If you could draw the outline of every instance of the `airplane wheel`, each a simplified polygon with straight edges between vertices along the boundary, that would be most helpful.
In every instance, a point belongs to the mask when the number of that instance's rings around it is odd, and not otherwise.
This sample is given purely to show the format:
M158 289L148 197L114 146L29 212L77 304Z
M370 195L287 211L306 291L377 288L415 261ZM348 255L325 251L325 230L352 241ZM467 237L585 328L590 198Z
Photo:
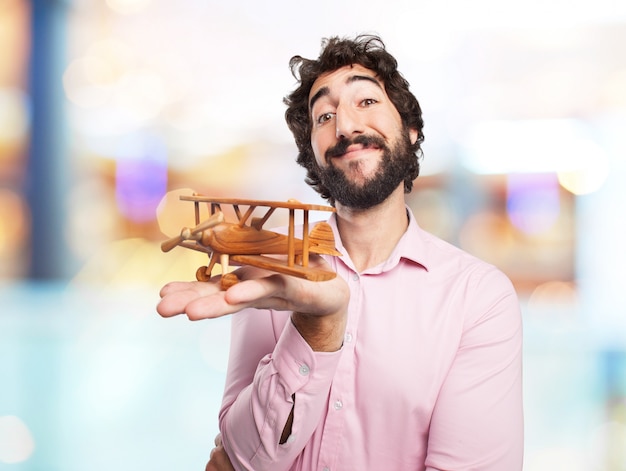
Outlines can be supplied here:
M202 266L197 269L196 274L196 280L204 282L209 281L211 277L210 274L207 274L207 266Z
M235 274L233 273L228 273L223 275L221 281L221 285L223 290L226 290L232 286L239 282L239 280Z

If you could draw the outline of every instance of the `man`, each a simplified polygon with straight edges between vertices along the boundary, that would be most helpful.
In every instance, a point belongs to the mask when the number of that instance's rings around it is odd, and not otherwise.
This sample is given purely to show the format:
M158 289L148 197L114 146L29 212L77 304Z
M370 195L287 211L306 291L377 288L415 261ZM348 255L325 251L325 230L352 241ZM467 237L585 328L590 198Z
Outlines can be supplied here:
M244 266L238 272L243 281L223 292L216 283L170 283L162 289L158 312L165 317L183 313L193 320L233 314L231 352L220 419L220 432L207 469L296 470L453 470L514 471L522 468L523 440L521 365L522 327L517 298L509 280L501 272L420 229L403 199L419 172L423 123L418 103L379 37L358 35L354 40L334 38L325 41L317 61L295 56L289 65L301 84L286 99L286 118L299 149L298 162L307 169L307 181L337 209L330 221L342 257L317 258L312 261L338 272L335 280L315 283Z

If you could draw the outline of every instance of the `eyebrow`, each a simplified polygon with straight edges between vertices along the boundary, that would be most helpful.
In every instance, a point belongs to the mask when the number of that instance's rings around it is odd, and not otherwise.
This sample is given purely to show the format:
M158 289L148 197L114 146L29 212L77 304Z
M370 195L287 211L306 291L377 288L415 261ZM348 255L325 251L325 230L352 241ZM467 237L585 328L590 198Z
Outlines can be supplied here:
M346 79L346 84L348 84L359 81L368 81L375 84L378 88L382 89L380 82L373 77L366 75L351 75ZM316 101L322 97L327 95L330 93L330 89L326 86L321 88L311 98L309 104L309 110L311 110Z

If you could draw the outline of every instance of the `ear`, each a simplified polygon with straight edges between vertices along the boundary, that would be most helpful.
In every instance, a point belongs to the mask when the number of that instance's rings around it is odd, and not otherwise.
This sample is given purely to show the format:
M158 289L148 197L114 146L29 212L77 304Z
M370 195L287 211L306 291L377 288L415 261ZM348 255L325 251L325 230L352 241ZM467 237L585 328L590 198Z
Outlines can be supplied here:
M419 136L419 131L418 133L417 129L411 128L409 132L409 133L411 144L415 144L416 143Z

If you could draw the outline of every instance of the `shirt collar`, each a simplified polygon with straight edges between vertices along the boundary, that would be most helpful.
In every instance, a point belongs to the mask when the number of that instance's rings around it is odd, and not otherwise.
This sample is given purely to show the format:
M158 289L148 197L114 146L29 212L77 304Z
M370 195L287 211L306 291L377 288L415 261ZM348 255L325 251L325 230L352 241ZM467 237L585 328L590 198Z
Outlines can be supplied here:
M375 267L368 269L364 273L374 274L384 272L392 269L397 266L401 259L409 261L421 266L428 272L429 268L428 253L426 249L425 236L425 231L420 228L410 208L407 205L406 209L409 220L407 229L401 238L393 251L387 260ZM337 226L336 214L332 214L328 222L331 226L335 236L336 248L344 255L340 258L349 266L354 269L353 265L342 242Z
M422 266L427 272L429 265L427 257L428 254L424 238L425 232L419 226L410 208L407 205L406 210L409 220L409 224L406 231L403 235L386 263L392 263L394 267L402 257L407 260Z

